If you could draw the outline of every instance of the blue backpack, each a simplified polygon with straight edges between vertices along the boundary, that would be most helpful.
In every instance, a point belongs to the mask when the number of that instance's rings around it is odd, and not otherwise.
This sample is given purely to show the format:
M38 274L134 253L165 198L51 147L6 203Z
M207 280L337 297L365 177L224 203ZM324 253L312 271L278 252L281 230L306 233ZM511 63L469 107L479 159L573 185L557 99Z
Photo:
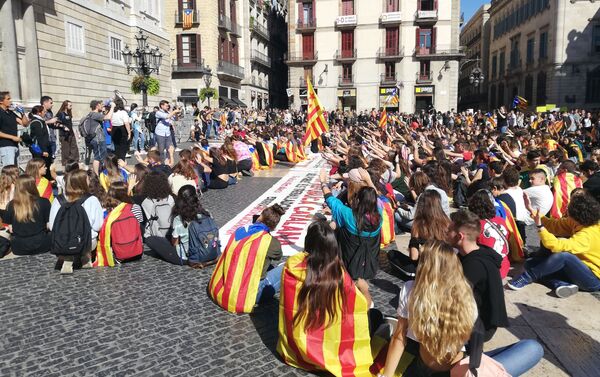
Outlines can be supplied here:
M188 254L188 264L198 264L216 260L221 254L219 236L219 229L216 223L211 217L202 215L202 217L193 221L188 225L189 243L187 254Z

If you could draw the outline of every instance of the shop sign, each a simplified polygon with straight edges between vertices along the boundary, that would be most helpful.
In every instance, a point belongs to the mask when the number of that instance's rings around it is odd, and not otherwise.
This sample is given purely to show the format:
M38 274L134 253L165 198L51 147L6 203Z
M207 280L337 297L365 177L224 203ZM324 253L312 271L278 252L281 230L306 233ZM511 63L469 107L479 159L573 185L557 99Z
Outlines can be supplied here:
M418 86L420 87L415 87L415 94L422 95L429 95L429 94L433 95L434 93L434 86Z

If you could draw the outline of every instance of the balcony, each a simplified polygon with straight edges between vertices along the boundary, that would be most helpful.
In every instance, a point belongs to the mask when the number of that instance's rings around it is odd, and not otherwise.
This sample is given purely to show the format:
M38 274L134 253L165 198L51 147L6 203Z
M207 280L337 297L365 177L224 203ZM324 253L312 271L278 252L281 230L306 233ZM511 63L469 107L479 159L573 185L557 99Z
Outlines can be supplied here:
M238 81L244 78L245 75L244 68L236 64L227 61L219 60L217 70L217 75L221 78L231 79Z
M455 47L440 45L436 46L426 47L422 46L416 48L414 52L416 58L437 59L457 59L461 58L465 56L465 51L464 47Z
M356 60L357 58L357 50L355 49L353 50L337 50L335 54L335 60L339 62L352 62Z
M381 60L382 61L396 61L401 60L404 56L404 48L399 48L395 47L397 48L379 48L379 49L377 53L377 59Z
M251 61L258 64L262 65L262 66L267 68L271 68L271 63L269 57L265 54L255 49L251 50Z
M296 28L297 32L303 33L307 33L314 32L316 29L316 19L311 19L305 20L300 18L297 22L297 26Z
M339 76L338 82L338 86L341 87L350 87L354 85L354 75L350 75L352 76L345 76L347 77L341 76Z
M437 22L438 18L438 10L420 10L415 13L415 23L423 24L424 23L433 23Z
M210 71L205 64L204 59L187 59L189 60L183 59L172 59L172 73L210 73Z
M522 61L520 60L517 62L513 62L509 63L509 64L506 71L505 76L508 77L515 75L521 74L523 69L522 68Z
M260 88L268 88L267 82L261 78L259 78L252 76L251 81L252 85L253 85Z
M399 11L394 11L392 12L386 12L381 15L379 20L381 25L388 26L398 25L401 24L402 18L402 13Z
M267 28L264 26L260 24L256 23L256 21L250 23L250 31L256 35L260 36L261 37L265 40L269 40L270 38L270 34Z
M357 15L346 15L344 16L338 16L335 21L335 27L338 29L348 29L355 28L357 24Z
M419 84L431 84L433 81L433 72L429 71L431 72L417 72L416 77L416 83Z
M229 31L231 30L231 21L229 17L228 17L224 14L220 13L218 19L218 28L222 30Z
M306 78L307 77L300 77L299 80L299 87L302 88L307 88L308 86L308 82ZM309 78L314 85L314 77Z
M241 29L237 23L237 22L232 21L231 24L230 30L230 34L235 37L240 38L241 36Z
M385 86L395 86L397 83L397 75L398 74L395 73L391 74L381 74L380 77L380 85Z
M313 65L317 63L318 57L318 52L305 52L297 55L289 55L286 64L294 66Z
M183 22L184 10L175 12L175 23L176 27L184 25L183 24ZM192 25L194 26L198 26L200 22L199 11L197 10L193 10L192 13Z

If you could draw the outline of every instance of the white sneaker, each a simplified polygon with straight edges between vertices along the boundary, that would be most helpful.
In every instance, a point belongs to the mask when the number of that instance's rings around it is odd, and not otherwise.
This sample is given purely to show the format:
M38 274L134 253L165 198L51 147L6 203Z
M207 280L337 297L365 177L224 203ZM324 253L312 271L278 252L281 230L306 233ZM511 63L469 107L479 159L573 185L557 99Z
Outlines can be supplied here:
M183 150L182 149L178 147L176 149L175 147L175 152L179 152Z
M554 290L557 297L562 298L566 298L571 296L577 293L579 289L577 285L572 284L568 285L560 286Z

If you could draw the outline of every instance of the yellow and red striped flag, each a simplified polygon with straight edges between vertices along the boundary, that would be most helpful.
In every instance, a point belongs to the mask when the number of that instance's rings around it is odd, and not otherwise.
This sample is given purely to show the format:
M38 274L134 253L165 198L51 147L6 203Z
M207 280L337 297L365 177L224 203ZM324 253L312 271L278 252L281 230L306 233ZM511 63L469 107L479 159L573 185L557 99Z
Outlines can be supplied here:
M555 134L558 135L560 131L564 128L564 121L559 121L555 122L549 126L549 130L550 132Z
M36 183L37 189L40 196L40 197L48 199L52 204L54 197L51 184L46 178L42 177L38 179L37 178Z
M308 97L308 116L306 133L303 140L305 146L311 143L311 141L319 138L324 133L329 131L329 127L323 115L324 109L315 91L311 82L310 77L307 77Z
M258 288L267 252L273 236L257 223L246 228L239 228L232 234L224 251L220 257L214 270L208 288L209 294L215 303L231 313L250 313L255 306L258 292Z
M358 376L363 377L373 377L369 370L373 360L371 354L368 317L368 306L366 298L357 289L348 273L344 271L343 282L343 287L346 297L344 302L338 303L337 308L341 313L327 326L314 330L305 330L305 318L295 323L294 319L298 310L298 294L306 278L307 270L307 253L301 252L288 259L282 274L279 311L279 337L277 347L277 351L286 363L292 366L311 371L326 371L335 376L342 377Z
M523 251L524 243L520 234L513 215L511 210L504 202L500 201L506 215L505 221L507 228L509 232L508 243L511 259L516 262L523 260L525 256Z
M385 106L380 116L379 125L379 126L381 129L385 129L387 125L388 121L388 118L386 109Z
M559 219L566 215L567 209L570 199L571 193L574 189L583 187L581 178L569 172L563 172L555 177L553 182L554 200L550 213L553 218Z
M110 266L112 268L115 264L115 260L111 244L111 229L113 224L121 215L128 203L121 203L111 211L104 221L104 223L99 234L96 252L97 252L96 260L93 265L96 267Z
M382 220L381 236L380 247L383 248L395 241L395 231L394 226L395 222L394 217L394 211L392 205L388 199L379 197L383 203Z
M184 30L186 30L192 28L194 11L191 9L184 9L183 12L183 19L182 21L183 25L182 25Z

